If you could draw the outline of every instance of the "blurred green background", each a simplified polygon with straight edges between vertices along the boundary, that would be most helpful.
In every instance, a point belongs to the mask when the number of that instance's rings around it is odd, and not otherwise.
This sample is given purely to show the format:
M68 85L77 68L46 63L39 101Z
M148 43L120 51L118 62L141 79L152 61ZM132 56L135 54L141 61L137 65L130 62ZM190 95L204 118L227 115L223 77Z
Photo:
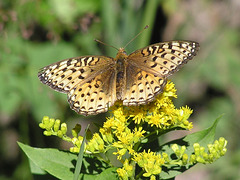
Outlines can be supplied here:
M78 115L68 107L66 95L54 91L41 83L37 77L37 73L40 68L60 60L72 57L86 55L106 55L115 57L117 53L115 49L96 43L95 38L117 47L123 46L146 25L151 26L126 48L128 53L150 44L170 40L191 40L199 42L201 47L199 54L179 71L170 78L176 85L178 92L178 99L174 100L177 107L188 105L194 110L191 120L194 124L193 132L209 127L219 115L224 114L218 126L216 139L223 135L228 141L228 152L225 156L211 165L198 165L176 178L177 180L186 179L240 179L240 96L240 4L238 0L223 1L219 0L205 0L201 1L189 0L90 0L14 0L8 1L0 0L0 7L0 151L0 179L33 179L30 172L27 158L20 150L16 143L17 140L35 147L56 147L62 149L68 149L68 145L61 142L56 138L44 137L38 124L45 115L67 121L70 130L76 123L86 124L86 122L100 122L104 120L105 114L87 117ZM171 139L180 137L185 134L173 133L167 138Z

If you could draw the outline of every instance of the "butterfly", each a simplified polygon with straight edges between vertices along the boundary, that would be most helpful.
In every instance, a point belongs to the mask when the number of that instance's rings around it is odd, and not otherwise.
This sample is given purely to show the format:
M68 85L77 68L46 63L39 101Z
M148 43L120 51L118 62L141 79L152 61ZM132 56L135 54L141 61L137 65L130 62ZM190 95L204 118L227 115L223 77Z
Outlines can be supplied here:
M82 115L96 115L96 114L108 111L108 108L114 104L116 100L121 100L125 106L139 105L146 104L154 100L155 97L162 92L167 81L167 77L180 69L181 67L195 56L200 47L197 42L189 41L171 41L153 44L137 50L129 55L127 55L124 48L119 48L118 52L115 58L104 56L83 56L66 59L52 64L41 69L38 74L38 77L42 83L57 91L67 94L68 102L73 110Z

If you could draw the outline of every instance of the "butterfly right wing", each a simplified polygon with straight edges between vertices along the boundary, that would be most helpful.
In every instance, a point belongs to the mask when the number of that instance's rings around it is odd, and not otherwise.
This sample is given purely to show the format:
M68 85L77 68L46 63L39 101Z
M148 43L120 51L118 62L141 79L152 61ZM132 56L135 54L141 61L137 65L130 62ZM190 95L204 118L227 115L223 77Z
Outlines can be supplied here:
M104 71L103 71L92 79L81 85L79 85L70 90L68 94L68 101L70 105L71 108L79 114L86 115L84 116L90 115L94 115L99 113L106 112L110 106L112 106L115 102L117 98L116 97L116 73L115 68L110 66L109 68Z
M72 58L68 59L52 64L41 69L38 74L40 81L55 90L61 92L68 94L68 101L72 109L78 113L83 115L94 114L107 111L107 107L112 104L109 102L115 102L116 98L115 85L114 79L110 79L110 77L115 77L115 62L113 58L104 56L82 56L80 57ZM86 97L81 97L84 95Z
M147 103L152 101L158 94L162 92L167 81L166 77L157 76L142 69L137 67L130 64L128 64L126 71L126 90L122 99L123 99L123 104L127 106L132 105L136 105L147 104Z
M166 42L158 43L154 44L141 49L137 50L129 55L128 57L131 64L147 71L158 76L167 77L177 71L185 64L194 57L199 49L200 45L196 42L190 41L168 41L170 42Z

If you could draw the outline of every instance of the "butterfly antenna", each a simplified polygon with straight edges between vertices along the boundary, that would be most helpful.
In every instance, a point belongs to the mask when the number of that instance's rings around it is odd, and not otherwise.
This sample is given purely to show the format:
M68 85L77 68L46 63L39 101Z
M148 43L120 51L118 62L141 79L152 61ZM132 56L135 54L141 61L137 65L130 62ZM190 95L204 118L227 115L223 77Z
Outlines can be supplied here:
M148 25L147 25L143 28L145 29L143 29L133 38L124 46L124 49L134 40L146 29L150 26Z
M113 48L117 50L118 52L119 49L111 45L105 43L97 39L94 39L95 41L102 44Z

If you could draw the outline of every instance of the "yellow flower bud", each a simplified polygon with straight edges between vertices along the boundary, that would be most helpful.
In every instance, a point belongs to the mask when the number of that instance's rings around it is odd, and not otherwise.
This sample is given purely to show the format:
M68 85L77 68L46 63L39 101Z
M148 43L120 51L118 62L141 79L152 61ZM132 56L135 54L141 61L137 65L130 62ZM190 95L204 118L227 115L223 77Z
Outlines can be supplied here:
M204 147L200 147L199 150L201 155L203 155L205 151L205 148Z
M46 127L44 123L40 123L39 126L40 128L45 129Z
M61 126L61 130L63 135L65 135L67 131L67 124L66 123L62 123Z
M186 149L186 146L181 146L180 152L182 156L182 153L183 155Z
M77 147L71 147L70 150L70 152L75 153L79 153L80 149Z
M55 120L56 119L50 118L48 125L49 128L52 128L54 126Z
M186 153L184 155L183 153L182 160L183 165L186 165L188 162L188 156Z
M54 124L53 128L54 132L57 132L59 130L60 126L60 121L61 120L57 119Z
M220 151L220 155L223 156L226 154L227 150L228 149L224 148Z
M205 163L205 161L202 157L198 156L197 155L196 161L200 163Z
M49 122L49 117L48 116L44 116L42 122L44 124L48 124Z
M226 138L220 137L219 139L219 143L220 149L224 149L222 148L226 147L227 143L228 142L224 139Z
M196 156L192 154L190 157L189 163L191 164L195 164L196 162Z
M46 130L42 133L46 136L51 136L52 135L51 131L48 131Z
M151 175L150 180L156 180L156 177L153 175Z
M171 162L170 161L169 157L167 153L163 152L162 155L163 159L167 162Z
M60 130L58 131L57 132L57 136L60 138L64 137L63 136L63 132Z
M179 148L177 144L173 144L171 147L174 152L176 153L177 150L179 153Z
M205 160L208 160L209 158L209 154L205 152L204 153L203 151L202 156Z

